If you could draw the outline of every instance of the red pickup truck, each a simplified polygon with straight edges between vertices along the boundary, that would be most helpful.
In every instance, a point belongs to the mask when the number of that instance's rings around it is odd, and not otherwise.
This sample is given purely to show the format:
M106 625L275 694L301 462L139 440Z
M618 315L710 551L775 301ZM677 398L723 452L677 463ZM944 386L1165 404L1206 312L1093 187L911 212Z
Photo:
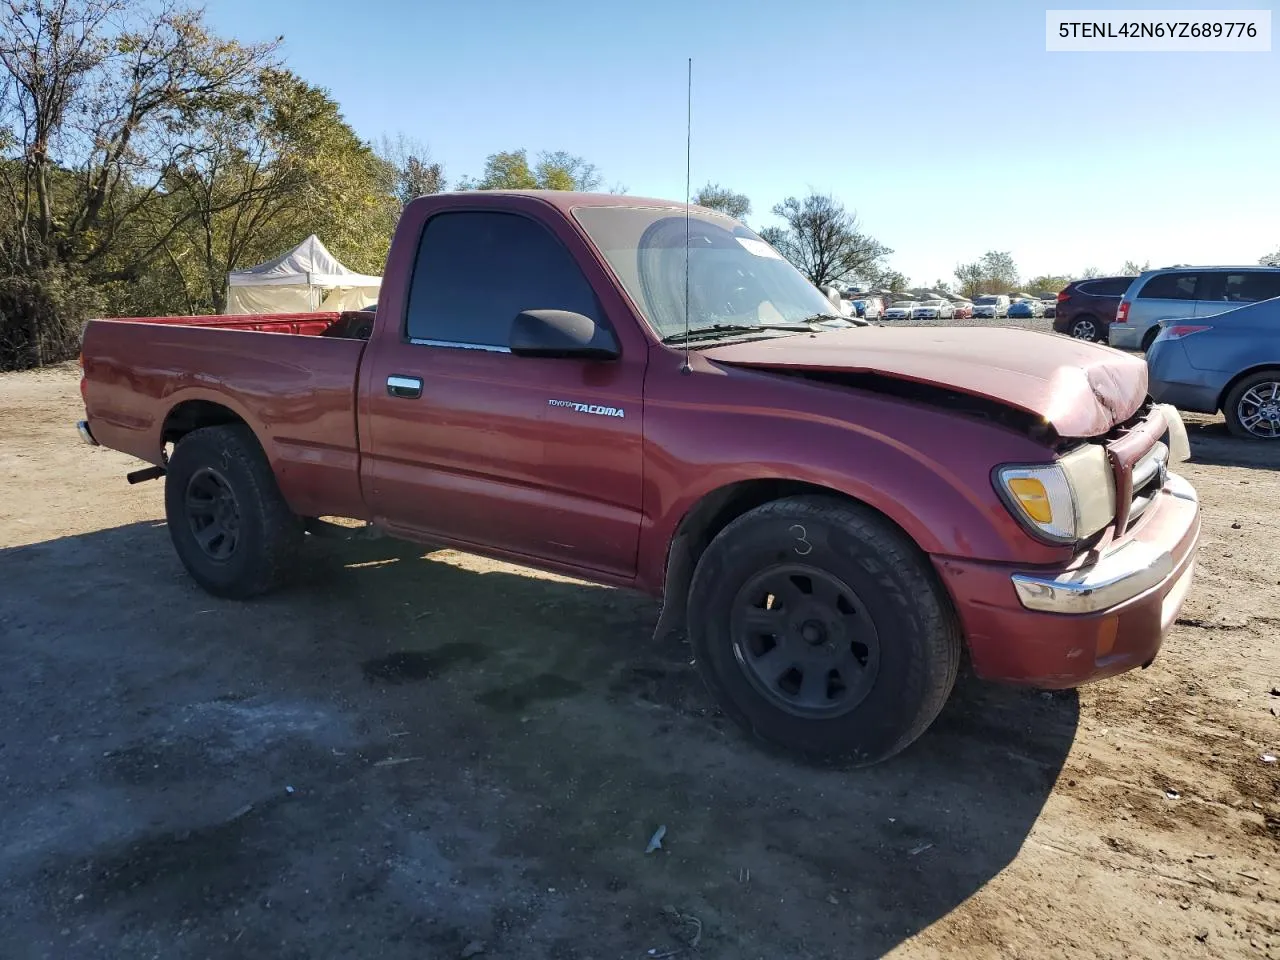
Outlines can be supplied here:
M928 728L949 695L965 648L979 677L1064 688L1151 663L1189 588L1200 527L1197 495L1168 465L1188 456L1187 434L1176 412L1149 402L1144 362L1109 348L1055 335L1004 329L886 328L849 318L742 223L706 209L635 197L548 192L471 192L420 198L406 208L390 249L379 303L369 314L92 320L83 339L84 438L141 458L164 480L168 528L177 554L198 584L220 597L251 598L285 580L314 517L360 518L397 537L452 546L662 597L658 630L686 629L700 671L725 711L759 736L794 749L873 762L898 752Z

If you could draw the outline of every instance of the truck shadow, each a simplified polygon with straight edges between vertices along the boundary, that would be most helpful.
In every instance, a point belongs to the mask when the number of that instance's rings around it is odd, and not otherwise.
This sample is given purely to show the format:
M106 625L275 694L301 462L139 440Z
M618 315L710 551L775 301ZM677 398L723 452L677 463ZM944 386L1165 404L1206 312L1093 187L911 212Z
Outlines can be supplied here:
M933 728L898 759L862 771L803 762L763 749L721 716L698 681L680 638L651 639L657 606L646 598L390 541L311 545L298 587L250 604L219 602L196 589L177 566L162 523L135 525L0 551L0 666L9 676L0 697L7 782L0 810L0 871L19 894L3 912L12 935L67 948L66 928L181 956L376 955L384 957L452 956L479 939L490 956L596 957L687 950L698 932L698 956L878 957L963 904L1014 859L1038 819L1071 747L1078 720L1078 697L999 687L964 678ZM666 827L660 849L644 852L657 828ZM57 830L37 811L58 810Z

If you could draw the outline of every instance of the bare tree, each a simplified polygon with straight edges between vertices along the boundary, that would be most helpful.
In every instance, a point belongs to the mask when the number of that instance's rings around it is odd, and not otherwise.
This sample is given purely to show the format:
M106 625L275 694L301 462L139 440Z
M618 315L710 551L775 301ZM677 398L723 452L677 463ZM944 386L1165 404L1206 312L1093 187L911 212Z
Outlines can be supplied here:
M708 183L701 188L693 198L693 203L719 211L738 220L744 220L751 211L751 200L744 194L736 192L717 183Z
M392 181L390 191L399 201L402 207L416 197L443 192L447 185L442 164L432 161L430 151L426 144L402 134L398 134L394 137L383 136L375 146L375 153L388 165Z
M222 106L248 92L260 71L274 62L277 43L245 45L211 36L200 12L167 2L156 8L133 0L8 0L0 5L0 65L10 81L0 117L15 133L14 149L21 156L21 183L9 195L16 202L23 262L91 264L108 256L126 223L161 198L158 191L173 166L188 159L194 148L186 136L198 111ZM163 237L137 259L143 263L162 249Z
M883 260L893 251L861 232L857 217L830 195L811 193L802 200L791 196L775 206L772 213L787 222L786 228L768 228L760 234L816 285L820 286L849 279L874 277L884 271Z
M1011 253L999 251L989 251L978 260L970 263L957 265L955 273L961 293L967 296L983 294L1004 294L1014 291L1019 286L1019 274Z

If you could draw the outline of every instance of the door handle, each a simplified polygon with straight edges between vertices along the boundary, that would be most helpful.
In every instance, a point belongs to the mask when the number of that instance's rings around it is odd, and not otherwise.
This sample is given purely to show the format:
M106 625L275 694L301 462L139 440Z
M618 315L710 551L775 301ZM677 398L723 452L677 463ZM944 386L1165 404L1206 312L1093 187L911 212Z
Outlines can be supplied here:
M396 375L388 376L386 383L388 394L393 397L407 399L417 399L421 397L422 393L423 382L421 378Z

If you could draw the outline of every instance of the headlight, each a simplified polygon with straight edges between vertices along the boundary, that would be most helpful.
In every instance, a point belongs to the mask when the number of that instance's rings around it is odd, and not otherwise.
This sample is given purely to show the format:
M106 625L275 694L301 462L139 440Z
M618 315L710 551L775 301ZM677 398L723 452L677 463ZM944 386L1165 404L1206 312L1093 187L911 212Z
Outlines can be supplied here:
M1114 477L1104 448L1096 444L1085 444L1051 464L1039 465L1011 465L998 468L995 472L996 487L1011 512L1039 539L1062 544L1075 542L1091 536L1106 527L1115 517L1115 494Z

